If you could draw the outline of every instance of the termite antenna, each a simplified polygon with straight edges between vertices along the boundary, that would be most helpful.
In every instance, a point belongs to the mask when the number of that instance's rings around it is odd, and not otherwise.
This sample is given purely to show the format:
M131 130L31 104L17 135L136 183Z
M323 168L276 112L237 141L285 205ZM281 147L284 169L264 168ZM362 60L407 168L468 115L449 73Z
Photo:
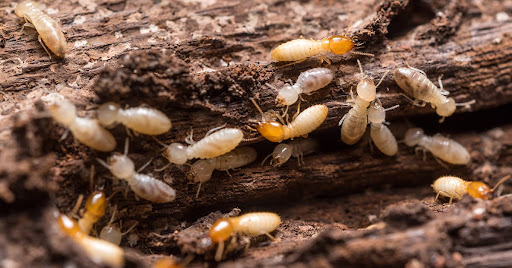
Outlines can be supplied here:
M498 183L492 188L491 192L494 192L497 188L497 187L503 183L511 177L511 175L508 175L499 180Z
M355 51L350 51L350 53L358 55L366 56L371 57L375 57L375 55L371 53L367 53Z
M137 226L139 222L135 222L129 229L122 233L121 234L122 236L127 234L131 231Z
M94 186L94 180L95 166L93 165L91 165L90 171L90 175L89 179L90 183L90 190L92 193Z
M137 173L139 173L147 167L153 160L153 158L151 158L151 159L137 170Z
M357 61L360 71L362 77L360 78L363 79L365 78L365 76L362 65L359 59L357 59Z
M261 165L259 166L263 166L267 159L273 155L273 153L270 153L269 155L265 157L261 163Z
M169 145L167 145L154 136L151 136L157 143L164 147L164 148L168 146Z
M124 152L125 157L128 153L129 147L129 139L130 138L126 137L125 141Z
M110 168L109 164L108 164L103 160L99 158L96 158L97 162L98 162L103 166L109 170L110 170Z
M381 78L376 86L376 88L381 84L385 77L389 74L390 70L387 70Z
M476 103L476 101L474 98L473 100L461 103L457 103L454 105L461 107L463 106L464 107L468 109L472 106L471 105Z
M255 98L250 98L251 101L256 108L260 113L262 116L262 118L264 118L264 114L262 110L259 105L258 105L254 99Z

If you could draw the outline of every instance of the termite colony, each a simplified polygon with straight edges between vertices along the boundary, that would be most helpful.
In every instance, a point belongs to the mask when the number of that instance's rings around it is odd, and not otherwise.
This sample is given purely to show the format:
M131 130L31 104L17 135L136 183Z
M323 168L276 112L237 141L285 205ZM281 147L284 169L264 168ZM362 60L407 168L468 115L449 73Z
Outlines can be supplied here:
M154 136L167 133L172 127L171 120L162 111L146 106L121 108L121 104L110 102L102 104L95 110L95 116L79 117L75 105L57 93L47 107L52 118L70 132L77 141L93 149L103 152L113 152L119 144L108 129L117 124L123 125L135 134L151 135L164 149L162 155L170 162L158 171L164 170L170 165L188 165L187 179L199 184L195 195L198 199L202 185L211 179L215 170L227 171L251 164L257 159L258 153L254 148L246 146L238 147L244 139L244 132L237 128L221 127L213 128L198 142L193 141L192 134L184 140L189 146L176 142L167 145ZM272 85L266 85L275 91L276 106L286 106L282 113L271 110L264 112L255 99L249 98L254 106L253 116L262 118L249 120L247 127L257 132L270 142L279 143L271 153L261 161L262 166L269 157L272 168L279 168L293 156L298 160L297 166L305 165L304 156L319 151L319 141L306 137L321 126L327 118L329 109L325 104L314 104L301 111L300 106L304 95L309 95L326 88L335 78L336 72L324 54L331 53L338 55L350 52L371 56L367 53L353 52L364 43L347 36L336 35L318 40L300 38L281 44L271 51L270 57L277 61L299 63L315 55L330 66L310 69L300 73L295 84L287 85L279 89ZM339 122L341 129L340 139L347 145L354 145L364 136L369 124L371 140L384 155L392 157L398 153L398 142L385 121L387 111L397 107L384 108L377 94L377 89L391 70L397 85L413 98L416 105L430 103L442 120L454 113L457 106L467 106L475 102L457 103L443 87L439 77L439 88L431 82L423 71L407 66L384 71L377 85L364 70L362 64L357 60L360 76L356 86L356 96L350 89L350 98L341 105L352 106ZM135 229L137 222L123 232L115 225L116 205L112 205L111 220L98 234L93 227L105 214L108 200L103 191L94 191L87 200L84 213L77 221L60 213L57 220L60 229L80 245L92 260L100 264L121 267L124 263L123 251L119 246L123 235ZM154 176L141 173L151 160L136 171L134 161L128 156L128 139L126 139L124 153L114 153L105 161L98 158L97 162L110 171L113 177L125 181L136 196L154 203L172 203L177 197L177 193L170 185ZM282 219L276 214L269 212L258 212L217 220L206 235L216 247L215 260L220 262L226 252L225 242L238 232L251 236L266 235L273 239L270 233L279 228ZM456 165L467 165L472 159L464 146L439 134L428 136L419 128L410 128L405 135L404 144L430 152L437 160ZM16 14L25 19L25 26L33 27L38 31L41 44L59 57L64 57L67 51L66 40L59 25L37 8L35 2L23 1L16 9ZM436 180L432 186L437 194L436 201L440 195L450 197L449 204L454 199L461 199L465 192L476 198L488 199L508 176L501 180L493 189L481 182L469 182L453 176L445 176ZM297 112L289 118L288 109L298 101ZM188 164L189 160L198 159L194 164ZM164 259L161 265L171 261Z

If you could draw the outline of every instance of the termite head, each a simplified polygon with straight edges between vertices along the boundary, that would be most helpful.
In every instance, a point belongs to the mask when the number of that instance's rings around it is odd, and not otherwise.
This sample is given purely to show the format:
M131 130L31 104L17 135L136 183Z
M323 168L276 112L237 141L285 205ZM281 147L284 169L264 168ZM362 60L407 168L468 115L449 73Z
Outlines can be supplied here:
M369 102L373 101L376 97L376 87L373 81L374 80L369 77L363 77L359 82L357 85L357 93L360 98L368 102Z
M339 55L342 54L346 53L353 49L355 46L353 40L346 36L336 35L329 37L329 48L333 54Z
M132 177L135 172L135 167L133 162L130 158L125 155L118 153L114 153L109 159L110 170L112 174L116 177L120 179L127 179L131 177Z
M191 168L187 174L187 179L194 181L195 183L208 181L211 177L214 169L210 163L206 160L197 160L191 167Z
M292 152L291 147L287 144L280 144L275 147L275 148L272 154L272 159L270 163L273 167L279 167L290 159Z
M74 220L65 215L61 214L58 217L57 221L60 228L65 234L71 237L75 237L79 235L83 234L80 229L78 223Z
M69 126L72 124L76 117L76 107L70 102L66 100L58 100L48 107L51 115L54 119L56 121L61 124L65 126Z
M115 124L117 120L120 109L121 109L119 105L112 102L108 102L103 104L98 108L97 113L98 120L101 125L106 126L111 126Z
M235 231L234 232L234 227L230 220L227 218L222 218L224 219L220 219L216 220L210 229L208 235L212 241L213 243L217 243L222 242L228 239Z
M104 192L102 191L96 191L91 194L87 200L86 204L86 208L87 212L92 214L99 218L103 216L105 214L107 199L106 201L106 196Z
M455 112L456 106L455 102L453 98L447 98L446 101L436 107L436 113L440 116L446 117L450 116Z
M31 1L23 1L17 5L15 11L16 15L23 18L28 11L33 8L39 8L35 2Z
M479 181L474 181L476 182L470 182L468 185L467 189L467 193L471 196L475 198L478 198L486 200L490 198L491 197L493 192L491 189L488 185L484 183Z
M187 147L179 143L173 143L168 146L167 147L162 155L171 163L182 165L186 163L188 159L187 151Z
M376 124L381 123L385 121L385 110L379 102L377 102L373 101L371 104L369 109L368 110L368 120L372 123Z
M424 131L420 128L410 128L406 133L404 138L405 144L411 147L417 145L422 137L424 136Z
M116 225L115 225L110 224L104 227L103 227L100 233L100 238L108 241L119 246L122 239L122 235L120 228Z
M254 99L251 98L251 100L257 109L260 113L262 117L261 121L257 121L252 124L252 127L257 130L260 134L268 140L272 142L281 142L284 138L284 129L282 124L276 121L274 117L268 114L264 114L260 107L257 104Z
M294 104L298 99L299 94L298 93L294 86L288 85L286 85L286 86L280 89L278 94L277 101L280 105L286 105L288 106Z

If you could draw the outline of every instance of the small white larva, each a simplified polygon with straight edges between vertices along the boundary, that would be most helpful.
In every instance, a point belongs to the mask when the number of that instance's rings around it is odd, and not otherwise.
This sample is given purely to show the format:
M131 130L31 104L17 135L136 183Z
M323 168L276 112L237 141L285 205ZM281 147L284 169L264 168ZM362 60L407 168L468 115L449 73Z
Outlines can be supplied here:
M266 212L252 212L254 213L249 213L236 217L223 218L216 221L210 229L208 235L212 242L219 244L215 257L216 261L220 261L222 258L224 246L224 242L233 235L237 233L241 233L252 236L266 235L273 238L270 233L277 229L281 223L281 218L276 213Z
M320 126L326 119L328 112L328 106L321 104L312 106L301 112L291 123L284 125L265 115L261 109L253 99L251 100L262 116L262 120L254 124L255 129L264 137L271 142L280 142L287 139L292 139L296 137L305 136Z
M205 159L213 158L224 154L234 149L243 139L243 133L240 129L232 128L224 128L210 134L208 133L204 138L199 141L194 143L189 136L188 141L194 144L188 146L178 143L173 143L168 146L162 143L161 144L166 147L163 156L171 163L181 165L186 163L190 159L198 158ZM210 131L218 129L216 128Z
M157 203L165 203L173 201L176 197L176 193L174 189L165 183L149 175L140 174L135 171L135 167L133 161L127 156L128 146L125 145L125 154L115 153L110 156L107 163L100 159L97 159L98 162L111 171L111 172L116 178L126 180L129 185L136 195L137 195L144 199Z
M351 145L359 141L366 131L368 120L367 122L368 107L375 98L376 96L376 88L382 81L387 74L384 74L380 81L376 86L371 78L364 74L361 64L358 59L358 62L362 77L357 86L357 96L355 99L351 92L353 102L353 107L343 117L339 122L341 126L341 138L344 143Z
M68 128L76 139L80 142L98 151L109 152L115 149L116 145L116 141L110 132L105 129L94 119L81 118L76 116L76 108L73 104L63 98L62 100L55 100L54 104L50 105L49 108L50 113L54 120Z
M187 179L194 181L195 183L199 183L198 192L197 190L196 199L198 196L201 188L201 184L211 179L212 174L214 170L226 171L244 166L249 164L256 160L257 156L257 152L254 148L250 147L242 146L244 147L238 147L231 151L223 155L214 158L208 159L204 159L196 161L191 167L187 175Z
M297 139L292 141L287 144L285 143L281 143L277 145L272 153L265 158L262 162L262 165L268 157L272 157L270 164L274 167L279 167L288 161L291 156L295 157L298 161L298 165L304 164L303 156L310 154L316 151L318 147L318 142L314 139L309 138L305 139Z
M447 98L446 95L449 95L449 92L443 89L441 78L439 78L439 82L440 88L437 87L428 79L423 71L413 68L408 68L402 67L395 69L393 74L395 81L403 90L416 99L425 102L431 103L432 107L436 109L437 114L442 117L440 121L442 122L444 118L452 115L456 109L456 106L468 106L474 102L474 100L464 103L456 104L453 98Z
M300 94L304 93L309 95L315 91L326 86L333 80L334 76L334 72L327 68L314 68L301 73L298 78L296 83L293 85L287 85L279 90L277 100L278 104L289 106L295 103L298 99Z
M398 151L398 147L396 139L387 126L382 123L385 121L385 115L386 109L384 109L380 103L373 101L369 108L368 115L368 119L371 123L370 135L372 140L376 146L380 151L386 155L391 156L395 155Z
M126 109L122 109L117 103L108 102L108 103L103 104L98 108L97 113L99 123L104 126L112 126L117 123L121 123L136 132L147 135L159 135L169 131L172 125L170 119L163 113L157 109L146 107L135 107Z
M44 13L36 7L36 3L32 1L23 1L16 6L15 12L17 16L24 18L26 22L24 27L31 27L36 29L39 34L38 40L51 58L51 55L46 48L47 46L57 57L62 58L65 56L67 49L67 44L66 39L59 24L53 19Z
M431 137L424 135L422 128L411 128L406 132L405 137L405 144L411 147L417 145L430 151L434 156L451 164L463 165L468 164L471 158L468 152L462 145L455 141L451 139L445 137L440 134L437 134Z

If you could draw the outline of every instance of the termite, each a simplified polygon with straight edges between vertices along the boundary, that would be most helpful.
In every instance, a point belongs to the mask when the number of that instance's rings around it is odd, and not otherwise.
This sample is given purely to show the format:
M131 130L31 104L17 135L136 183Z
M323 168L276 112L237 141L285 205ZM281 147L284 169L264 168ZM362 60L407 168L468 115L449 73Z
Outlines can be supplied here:
M341 55L353 50L354 48L362 46L365 42L360 42L356 39L352 39L346 36L340 35L334 35L329 37L318 40L301 38L289 41L278 46L271 51L271 56L273 60L280 61L286 61L301 62L312 56L320 55L331 52L336 55ZM355 53L372 56L372 54L362 53ZM322 57L321 59L331 63L327 59Z
M269 234L277 229L281 223L281 218L276 213L266 212L256 212L252 213L248 213L237 217L222 218L215 221L209 231L208 236L212 241L214 243L219 245L217 249L215 257L216 261L221 261L224 249L224 242L237 233L241 233L252 236L266 235L273 239L275 239Z
M200 184L197 191L196 198L198 197L202 184L211 179L212 174L214 170L226 171L244 166L249 164L256 160L257 156L257 152L254 148L250 147L242 146L244 147L238 147L231 151L223 155L214 158L208 159L199 160L194 163L188 173L186 178Z
M67 44L66 39L59 24L53 19L44 13L38 8L36 3L32 1L23 1L17 5L15 11L16 15L25 19L25 23L23 27L28 27L35 28L39 34L38 39L41 44L51 59L51 55L46 47L52 51L57 57L62 58L65 56L67 49Z
M364 134L366 130L368 121L367 117L369 104L376 98L376 89L384 79L388 72L385 73L377 85L375 85L372 78L364 74L360 61L358 59L358 63L362 77L357 85L357 97L354 98L351 90L351 92L353 103L352 108L342 118L339 122L341 126L341 138L343 142L349 145L355 144Z
M223 127L219 127L211 130L206 134L204 138L196 142L192 138L192 132L186 140L190 145L189 147L179 143L174 143L167 145L154 138L158 143L165 147L165 151L162 155L169 161L169 164L159 170L165 169L170 164L175 163L173 164L183 165L189 160L194 158L205 159L213 158L224 154L233 150L243 139L243 133L240 129L232 128L225 128L218 130Z
M139 172L147 166L151 161L148 162L137 171L135 171L135 166L132 160L127 156L128 150L128 140L126 141L124 154L116 153L113 154L109 157L107 162L97 158L97 161L106 168L109 169L114 176L119 179L126 180L136 195L155 203L165 203L173 201L176 197L176 193L174 189L165 183L149 175L140 174Z
M318 149L318 143L315 139L309 138L306 139L297 139L292 141L287 144L283 143L277 145L272 153L265 158L262 162L262 164L270 157L272 157L270 164L274 167L279 167L285 163L289 160L291 156L295 157L298 161L298 165L304 164L303 156L313 153Z
M408 67L410 68L402 67L395 69L393 75L395 80L399 87L403 89L407 93L417 99L414 103L415 105L418 99L424 103L419 106L424 106L426 102L431 103L431 106L436 109L436 113L441 117L440 122L443 122L445 117L451 116L455 111L457 106L468 106L474 103L474 100L464 103L457 104L454 99L450 97L446 97L450 93L444 89L440 76L438 80L440 88L436 86L427 78L425 73L419 69Z
M126 109L122 109L118 104L111 102L103 104L98 108L97 113L99 123L104 126L112 126L118 123L121 123L136 132L147 135L159 135L168 131L172 126L171 121L164 113L156 109L147 107L135 107Z
M431 137L427 136L421 128L412 128L406 131L404 140L406 144L411 147L417 145L421 148L425 149L431 152L434 156L451 164L462 165L468 164L471 158L468 152L462 145L455 141L451 139L445 137L440 134L437 134Z
M135 222L129 229L124 232L121 232L121 227L123 226L118 227L118 226L113 224L115 217L117 209L117 206L114 206L112 210L112 215L110 220L108 224L101 229L99 237L104 240L108 241L116 245L120 245L122 238L122 236L127 234L135 228L138 224L138 222Z
M272 142L281 142L281 141L307 135L319 127L326 119L328 112L328 106L321 104L312 106L303 111L299 114L296 117L291 123L286 124L278 122L272 117L264 113L252 97L251 100L262 116L262 120L255 123L254 127L263 137Z
M391 156L395 155L398 151L398 147L396 139L389 129L385 124L385 114L386 110L394 109L399 106L394 106L390 108L386 109L383 108L379 100L378 102L373 101L368 111L368 119L371 124L370 135L372 140L376 146L380 151L386 155Z
M88 235L92 229L92 227L99 219L105 215L107 200L106 196L104 192L99 190L92 193L88 198L86 202L86 209L83 217L79 219L78 224L82 232Z
M314 68L309 70L302 72L299 76L295 84L291 85L287 85L282 88L278 91L277 101L279 104L289 106L294 104L298 99L300 94L310 94L317 90L322 88L329 84L333 80L334 76L334 72L330 69L326 68Z
M99 151L109 152L115 149L116 145L116 141L110 132L105 129L99 124L97 120L77 117L76 107L72 103L64 99L62 100L56 100L49 108L50 113L54 120L68 128L76 139L87 146Z
M58 225L62 231L82 247L91 260L101 265L108 265L114 267L124 267L124 251L118 246L104 240L89 236L85 233L81 231L78 223L72 219L62 214L57 218Z
M462 199L463 195L467 193L472 197L486 200L492 197L493 192L505 181L510 178L510 175L504 177L491 189L488 185L483 182L479 181L466 181L458 177L452 176L443 176L437 179L432 185L433 189L437 194L434 202L436 202L440 195L445 196L450 198L449 205L451 205L453 199Z

